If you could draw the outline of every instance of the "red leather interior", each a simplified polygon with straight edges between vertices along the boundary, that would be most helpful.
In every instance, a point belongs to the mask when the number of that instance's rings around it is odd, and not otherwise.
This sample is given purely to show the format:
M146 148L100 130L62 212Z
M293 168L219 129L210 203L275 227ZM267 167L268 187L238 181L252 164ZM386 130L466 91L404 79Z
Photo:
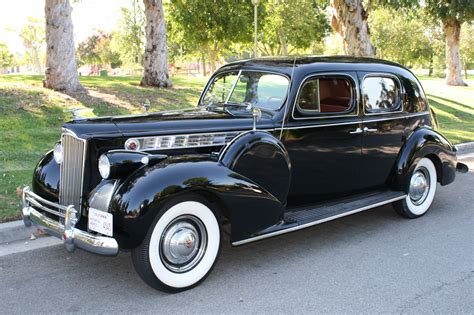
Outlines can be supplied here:
M347 79L339 78L320 78L319 81L320 109L320 112L344 112L350 108L351 96L351 87L349 82Z

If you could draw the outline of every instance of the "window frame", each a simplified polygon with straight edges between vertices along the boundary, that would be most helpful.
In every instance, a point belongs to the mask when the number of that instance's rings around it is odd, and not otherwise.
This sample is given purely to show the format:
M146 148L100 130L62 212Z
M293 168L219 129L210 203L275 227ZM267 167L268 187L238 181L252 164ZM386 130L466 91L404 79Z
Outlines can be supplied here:
M254 69L238 68L233 69L228 69L220 71L216 71L208 80L205 87L201 93L196 107L203 107L202 102L204 97L217 77L224 74L237 71L240 75L241 72L262 72L260 73L279 75L286 78L288 81L288 85L286 93L286 97L279 108L270 110L276 112L281 111L289 100L289 95L291 91L291 87L293 82L292 78L287 74L283 72L274 71L261 69Z
M370 116L385 115L390 114L399 113L403 112L403 97L404 93L403 86L401 83L399 78L395 74L389 73L376 72L372 73L368 73L364 75L361 81L360 88L361 101L363 109L364 116ZM371 77L376 77L393 79L398 89L398 95L397 106L393 108L395 109L390 111L370 112L366 110L365 102L362 97L363 93L363 87L365 79Z
M320 73L314 73L310 74L303 78L299 86L294 102L293 101L292 117L294 120L323 119L329 118L352 117L359 117L359 108L358 104L359 96L359 84L357 79L352 75L347 73L337 72L322 72ZM322 77L341 77L348 80L351 84L351 105L349 109L345 111L341 112L322 112L314 110L310 110L304 109L299 106L299 100L303 88L306 83L312 80L321 78ZM295 108L298 112L302 117L295 116Z

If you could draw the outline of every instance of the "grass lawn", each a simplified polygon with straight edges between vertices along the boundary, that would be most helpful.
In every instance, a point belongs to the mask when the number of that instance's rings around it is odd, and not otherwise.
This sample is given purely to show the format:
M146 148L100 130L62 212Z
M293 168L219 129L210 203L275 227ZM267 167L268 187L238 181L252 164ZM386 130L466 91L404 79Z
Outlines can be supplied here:
M148 100L151 102L151 111L189 107L196 104L206 80L201 78L173 77L174 88L168 90L139 87L139 77L81 77L81 83L88 91L69 95L47 90L42 88L42 76L2 75L0 79L0 222L19 218L17 188L30 183L34 166L46 151L50 150L59 138L61 124L70 118L70 114L63 111L67 109L81 107L92 108L97 115L112 115L142 112L142 104ZM470 87L446 87L441 80L430 80L422 81L431 105L436 111L442 132L454 143L474 141L474 81L470 81Z
M168 90L151 88L143 88L138 85L140 78L136 77L85 77L81 78L82 85L87 88L87 93L79 93L72 95L67 95L42 88L42 76L18 76L6 75L0 77L0 222L19 218L20 214L18 209L19 199L17 188L31 182L32 171L35 165L44 154L51 149L60 136L60 128L63 122L70 119L70 113L65 113L64 109L80 107L92 108L97 115L113 115L133 113L139 113L143 111L142 104L148 100L151 102L151 111L189 107L196 105L206 80L197 78L173 77L174 88Z

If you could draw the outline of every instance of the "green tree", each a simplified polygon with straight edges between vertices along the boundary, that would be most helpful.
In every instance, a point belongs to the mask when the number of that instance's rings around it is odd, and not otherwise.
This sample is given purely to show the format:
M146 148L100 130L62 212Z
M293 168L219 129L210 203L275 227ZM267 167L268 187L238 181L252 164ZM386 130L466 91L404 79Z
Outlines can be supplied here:
M309 49L314 42L321 42L323 38L327 35L330 28L324 9L320 2L315 0L269 0L262 3L262 11L260 19L264 36L261 40L260 51L265 55L287 55L302 49Z
M77 54L79 60L83 63L94 65L100 65L104 66L111 65L115 65L119 63L120 59L119 54L112 50L111 45L112 35L100 31L90 36L78 45Z
M10 51L6 43L1 43L0 41L0 69L5 68L7 68L13 66L14 61L14 57L12 53Z
M369 23L371 27L371 38L377 52L378 57L395 61L410 67L414 64L429 63L430 57L434 54L426 29L426 22L422 18L422 12L420 9L416 10L400 9L396 10L388 7L381 7L372 11L369 18Z
M175 32L181 34L183 41L186 42L187 49L195 52L199 52L203 57L207 55L209 58L211 71L215 71L219 59L224 51L234 43L251 42L252 38L253 12L253 7L249 0L171 0L170 10L169 15L173 28L176 28Z
M23 25L20 30L20 36L22 40L28 60L28 63L33 65L35 72L39 74L43 72L43 68L41 60L41 55L44 48L45 38L45 33L44 22L38 19L32 17L28 17L26 24Z
M461 34L461 44L460 48L461 52L461 58L464 70L465 78L467 80L467 70L469 65L474 63L474 23L464 23L462 27Z
M118 28L112 35L111 45L113 52L118 53L120 57L120 61L127 66L137 65L137 64L141 65L143 62L143 55L145 36L145 22L144 7L142 1L138 0L131 0L131 7L121 7L121 17L118 24Z
M446 80L446 84L451 85L467 85L462 79L461 72L460 43L461 24L465 22L471 22L474 18L474 1L470 0L426 0L426 12L432 16L433 18L441 21L443 25L445 35L446 57L446 65L447 69Z

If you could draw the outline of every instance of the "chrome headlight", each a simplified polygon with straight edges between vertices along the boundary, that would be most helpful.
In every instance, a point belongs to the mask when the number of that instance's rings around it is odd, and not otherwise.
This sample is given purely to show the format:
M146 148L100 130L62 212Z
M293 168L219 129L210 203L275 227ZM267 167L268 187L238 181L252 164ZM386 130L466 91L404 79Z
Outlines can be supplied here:
M109 158L105 155L107 154L102 154L99 159L98 162L98 167L100 174L101 175L103 179L107 179L109 177L110 173L111 166Z
M56 163L61 164L63 160L63 151L62 144L60 143L56 143L55 147L54 145L53 155L56 162Z

